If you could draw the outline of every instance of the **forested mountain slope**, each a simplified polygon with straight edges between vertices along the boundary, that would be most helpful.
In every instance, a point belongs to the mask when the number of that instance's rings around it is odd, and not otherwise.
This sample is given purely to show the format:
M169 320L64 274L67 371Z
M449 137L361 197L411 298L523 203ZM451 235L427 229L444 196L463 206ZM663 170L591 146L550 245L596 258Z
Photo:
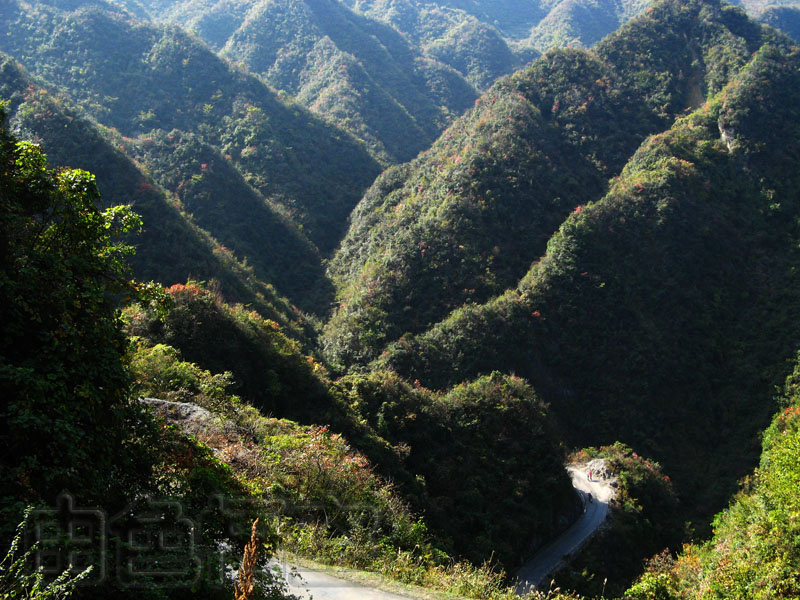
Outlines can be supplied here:
M151 14L195 31L227 57L242 64L250 71L260 75L271 85L291 95L302 104L365 142L375 157L385 164L408 161L429 146L447 124L472 104L477 94L472 86L455 70L419 51L394 29L373 19L355 13L336 0L246 0L206 3L189 0L181 2L162 2L151 0Z
M124 260L132 250L119 237L138 228L139 220L126 206L99 208L94 175L79 169L50 169L39 147L8 135L4 109L0 107L0 334L0 434L4 442L0 463L0 536L5 547L0 588L3 597L71 597L83 600L103 598L186 598L190 588L193 596L214 600L230 597L230 582L220 574L238 563L244 535L255 518L267 516L248 489L203 444L154 420L133 396L127 357L129 341L123 331L117 302L120 297L137 298L147 304L159 302L160 294L131 280ZM155 516L161 526L191 539L191 551L180 557L174 550L179 543L157 556L148 551L146 577L126 565L144 558L132 545L113 546L119 560L108 560L104 540L109 531L121 538L141 536ZM93 547L78 559L50 562L50 578L36 564L30 538L48 536L47 554L68 556L77 529ZM258 585L273 597L281 597L269 574L259 568ZM181 511L155 509L149 498L169 497ZM209 506L209 497L227 498L238 505L235 511ZM261 539L275 539L271 525L259 529ZM182 570L158 571L159 564L179 564ZM73 560L88 570L80 577L72 570ZM187 531L186 514L198 516ZM75 513L72 505L96 507ZM83 585L73 592L76 576ZM48 534L31 531L47 526Z
M467 115L455 123L429 151L407 165L394 168L381 175L353 212L350 228L329 268L338 289L338 307L325 329L324 344L332 361L345 365L367 362L404 333L419 333L465 302L482 302L514 285L544 251L547 241L571 210L603 196L609 178L617 175L647 134L665 129L679 113L702 103L705 95L719 90L731 72L746 61L752 52L777 35L749 21L739 9L712 2L663 2L604 41L591 53L581 50L553 50L520 72L494 86Z
M528 378L579 443L621 439L651 453L674 475L684 499L708 514L730 489L715 489L709 482L732 484L754 458L751 443L774 409L769 393L781 379L800 338L798 283L798 255L800 90L798 49L768 45L758 50L745 67L703 107L643 144L601 200L576 209L548 244L547 251L515 289L486 304L464 307L423 335L400 340L383 359L401 373L429 385L442 386L501 367Z
M254 276L252 271L239 264L233 256L184 212L185 206L164 191L146 174L92 122L80 116L61 99L39 88L16 63L7 57L0 56L0 97L10 101L10 125L28 139L42 144L54 164L64 167L82 166L97 174L100 199L104 206L128 204L146 221L143 232L130 242L139 250L130 260L137 277L143 281L154 280L166 285L185 281L189 277L207 281L216 280L230 301L250 304L263 314L287 327L296 338L308 343L310 331L299 312L273 289ZM288 249L290 237L285 234L284 247Z
M427 3L410 0L341 0L358 12L392 26L425 53L455 68L479 89L485 89L501 76L521 67L538 54L533 49L515 48L510 38L506 38L495 26L492 20L481 19L465 10L445 2Z
M553 47L589 47L646 9L651 2L647 0L503 0L499 1L467 0L341 0L360 12L388 23L424 47L427 53L436 56L468 76L480 76L479 80L488 81L487 74L501 72L508 63L506 48L499 48L497 38L502 38L513 56L530 61L537 52L543 52ZM732 4L742 5L750 15L791 35L790 14L799 7L797 0L732 0ZM484 51L494 46L500 49L488 53Z
M647 0L601 1L567 0L533 3L525 7L501 3L426 3L409 0L305 0L301 2L254 0L147 0L141 3L153 20L171 22L195 32L223 55L237 62L362 141L383 165L407 161L429 146L446 125L471 105L476 92L459 74L481 90L534 58L540 51L555 46L590 46L646 8ZM502 34L498 26L513 14L515 28ZM520 38L521 23L530 29ZM140 7L134 11L138 16L146 11ZM129 9L130 2L117 1Z
M764 433L759 467L743 481L743 489L732 500L728 508L713 519L714 535L709 541L686 546L675 561L666 556L651 562L647 573L626 594L632 600L642 600L655 597L665 600L784 598L797 597L800 592L800 558L796 541L799 533L796 516L800 507L797 490L800 483L800 397L798 390L800 370L796 363L793 374L787 379L780 402L781 408Z
M449 49L456 50L460 61L468 60L481 61L474 49L460 48L454 38L464 31L476 32L476 40L484 40L484 44L498 34L507 41L511 51L521 57L537 51L566 46L588 47L615 30L646 7L648 0L534 0L527 2L516 0L506 0L498 2L480 1L440 0L436 2L416 0L342 0L360 11L391 23L401 31L419 36L432 51ZM447 29L431 25L457 21L461 24ZM448 62L457 68L458 62Z
M789 8L798 6L798 0L734 0L730 3L741 6L747 10L749 14L758 17L768 10L779 8Z
M619 0L600 2L589 0L561 0L547 7L549 12L532 28L528 37L523 43L538 49L543 50L556 46L572 46L587 47L591 46L641 12L650 4L650 0Z
M800 42L800 7L796 6L788 6L784 7L771 7L764 11L759 17L760 21L784 32L796 41Z
M66 92L86 111L104 125L116 128L123 136L134 138L158 129L168 133L175 129L194 135L219 153L268 204L295 222L323 253L331 250L339 240L352 206L378 171L378 165L357 141L296 105L285 102L260 81L232 68L199 42L174 27L154 26L118 9L108 10L73 2L64 10L51 5L10 1L0 6L0 47L30 70ZM179 184L202 175L193 164L182 165L169 179Z
M232 391L265 414L289 418L304 424L322 424L345 437L371 460L377 473L394 482L397 493L425 518L434 539L449 552L481 563L493 556L510 567L535 539L539 544L554 534L562 520L578 507L564 467L564 449L546 409L530 386L520 379L495 373L439 394L411 384L388 372L331 380L322 366L300 352L297 345L272 323L241 307L230 307L200 285L172 286L173 307L164 316L151 308L136 305L127 311L129 333L146 346L165 344L178 350L187 360L215 373L228 372ZM142 355L152 369L142 381L156 387L160 381L179 380L178 370L166 368L162 375L155 371L166 359ZM335 522L317 523L330 536L342 535ZM315 478L337 477L316 471ZM339 548L338 555L360 552ZM345 540L331 542L349 546L352 542ZM510 538L510 530L520 533Z
M512 564L532 539L545 540L552 536L576 499L562 467L564 452L545 407L522 380L496 374L460 386L443 396L411 385L390 374L332 382L317 361L302 353L293 324L277 323L263 304L228 306L216 291L195 283L172 285L167 291L168 303L148 295L125 312L130 339L122 334L116 289L128 300L140 286L123 278L125 252L82 243L80 225L89 220L100 236L109 236L97 210L93 176L83 171L44 171L46 163L38 148L15 144L0 127L2 226L0 332L6 343L0 353L0 388L11 401L2 404L4 436L12 444L0 467L8 484L3 490L3 537L28 501L48 503L68 485L75 497L116 511L125 505L128 516L147 514L134 495L178 498L188 515L202 514L206 519L196 532L204 567L232 568L238 557L207 558L208 547L218 542L234 550L239 541L226 527L270 514L261 538L275 542L273 499L292 511L286 542L330 544L339 559L393 562L403 552L419 574L476 568L454 563L450 556L469 556L479 563L494 556ZM180 231L172 216L202 242L212 240L178 210L180 203L164 193L107 139L129 141L100 131L93 123L76 115L65 101L40 89L8 58L0 69L0 91L13 102L15 128L54 149L63 164L86 160L101 169L110 182L101 185L104 201L128 201L148 219L166 221L166 230L145 226L148 257L160 259L167 271L182 250L208 252L191 238L169 239ZM205 402L227 419L240 418L225 435L197 440L151 420L134 400L140 393L172 394L169 398ZM348 433L396 484L383 483L373 498L367 493L381 481L363 455L354 455L341 437L322 426L302 428L293 423L276 424L225 391L229 385L259 409L312 423L332 423ZM218 598L230 582L214 580L213 574L190 582L174 580L166 591L154 587L153 598L191 597ZM133 591L120 590L113 576L75 595L79 598L140 596L155 585L148 581ZM217 496L247 503L248 511L219 515L206 504ZM173 343L201 364L227 370L213 375L194 364L179 361L176 349L149 343ZM263 456L253 446L264 443L264 462L281 457L279 470L241 461ZM40 191L50 191L57 200L81 199L51 212ZM90 452L111 447L98 472ZM407 502L430 523L430 530L410 512ZM32 431L39 443L33 446L23 441ZM236 473L222 463L232 455ZM97 268L113 261L113 273ZM513 527L520 535L507 537Z

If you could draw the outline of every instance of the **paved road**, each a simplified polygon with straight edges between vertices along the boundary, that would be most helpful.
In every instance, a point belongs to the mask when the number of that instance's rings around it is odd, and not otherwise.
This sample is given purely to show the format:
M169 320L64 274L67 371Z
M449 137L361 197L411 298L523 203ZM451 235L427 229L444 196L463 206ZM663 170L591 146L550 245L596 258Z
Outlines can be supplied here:
M302 599L327 600L409 600L408 597L368 587L340 579L324 573L300 567L294 567L285 563L273 562L273 566L280 568L289 588L288 592Z
M546 577L556 569L563 559L578 550L602 524L609 512L609 501L614 497L614 490L608 481L595 479L588 481L588 467L569 467L573 485L583 497L585 504L585 513L565 533L539 551L533 559L522 566L517 574L517 592L522 594L546 581ZM590 493L593 501L587 501Z
M585 500L585 512L565 533L538 552L536 556L517 572L517 592L522 594L543 583L548 575L556 569L563 559L578 550L591 536L605 520L609 511L609 501L614 497L614 490L609 481L600 479L588 480L588 466L568 468L574 486ZM288 585L290 593L304 599L325 600L408 600L408 597L353 583L322 572L291 565L285 562L274 561L272 565L279 568ZM587 501L589 493L593 497L591 502Z

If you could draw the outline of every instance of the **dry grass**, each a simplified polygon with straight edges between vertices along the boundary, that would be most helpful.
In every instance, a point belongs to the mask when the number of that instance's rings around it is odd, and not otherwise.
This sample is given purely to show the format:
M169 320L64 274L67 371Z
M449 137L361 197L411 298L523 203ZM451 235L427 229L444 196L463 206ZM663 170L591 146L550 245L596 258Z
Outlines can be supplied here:
M245 548L241 566L238 573L238 580L234 582L235 600L249 600L252 596L254 589L255 571L258 555L257 525L259 520L258 518L252 523L251 538Z

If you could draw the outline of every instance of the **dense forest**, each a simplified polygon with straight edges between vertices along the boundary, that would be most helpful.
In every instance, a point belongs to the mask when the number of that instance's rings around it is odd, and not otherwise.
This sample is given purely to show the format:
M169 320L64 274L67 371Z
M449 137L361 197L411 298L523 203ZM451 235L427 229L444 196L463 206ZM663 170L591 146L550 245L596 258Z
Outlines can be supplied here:
M485 303L462 307L423 333L396 341L378 360L429 386L442 387L501 364L529 380L581 443L599 443L614 435L661 459L695 509L707 512L732 490L709 485L709 481L733 483L753 459L750 440L763 428L774 407L768 400L783 374L796 342L794 280L796 254L794 162L797 157L791 126L776 125L796 122L795 54L768 44L756 52L734 78L698 110L677 120L670 129L647 140L596 202L576 206L517 287Z
M645 0L438 0L9 0L0 4L0 341L0 541L8 550L0 564L2 598L293 598L285 580L268 565L279 554L378 575L421 597L569 599L784 598L800 595L796 534L800 365L800 89L799 6L795 1ZM549 590L518 590L514 573L583 516L592 500L573 478L589 468L611 483L607 517L588 541L548 573Z
M194 30L224 56L244 65L248 70L362 141L378 161L385 165L408 160L429 146L447 124L474 102L478 92L457 71L432 57L421 53L393 28L355 13L339 2L322 1L242 2L218 4L211 10L192 1L175 3L161 11L160 2L152 0L152 14L168 15L170 21ZM516 65L512 61L503 72L492 73L495 77L507 73Z

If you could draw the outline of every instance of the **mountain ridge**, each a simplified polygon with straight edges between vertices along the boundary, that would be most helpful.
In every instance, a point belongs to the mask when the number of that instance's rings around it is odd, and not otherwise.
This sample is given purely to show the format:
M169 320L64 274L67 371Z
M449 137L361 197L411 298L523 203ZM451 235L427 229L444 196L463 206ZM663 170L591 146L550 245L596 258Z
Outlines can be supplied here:
M610 177L616 176L645 137L669 126L672 120L721 86L727 76L762 44L772 40L773 34L748 20L740 10L715 3L660 3L597 46L593 53L575 49L553 50L523 70L497 83L468 114L451 126L430 150L410 164L383 173L353 212L349 231L332 260L329 270L337 286L337 305L322 337L330 361L340 366L363 365L376 357L385 345L405 333L419 333L465 302L483 302L514 285L543 253L548 239L572 210L602 197Z
M715 480L733 481L746 470L753 453L739 445L754 436L772 412L769 381L781 381L786 358L795 351L797 297L792 293L796 260L794 215L799 202L788 174L799 157L796 145L777 123L796 123L795 96L800 90L792 69L798 53L765 46L721 92L701 109L677 121L669 131L648 138L603 199L575 211L548 244L547 252L516 288L484 305L465 306L424 334L398 341L379 362L435 388L502 365L529 379L536 388L583 443L601 443L612 435L654 454L675 477L683 497L695 497L706 515L725 493L691 484L699 468L697 453L703 453L703 470L715 470ZM716 425L711 431L696 421L698 415Z

